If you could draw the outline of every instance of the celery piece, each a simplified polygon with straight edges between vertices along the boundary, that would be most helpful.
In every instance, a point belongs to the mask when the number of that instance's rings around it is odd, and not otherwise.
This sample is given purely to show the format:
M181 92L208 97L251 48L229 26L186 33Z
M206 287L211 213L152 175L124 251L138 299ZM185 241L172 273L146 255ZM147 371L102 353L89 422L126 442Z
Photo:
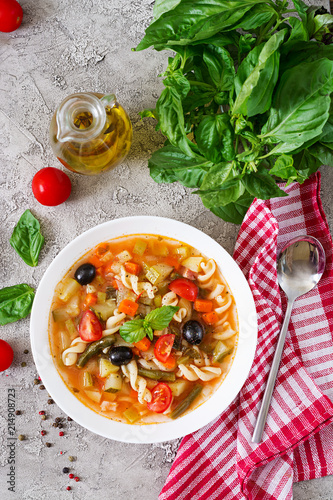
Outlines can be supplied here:
M201 268L200 267L201 262L203 262L203 257L193 256L191 256L182 261L182 265L194 272L198 273L199 272Z
M115 373L119 371L119 367L115 365L112 364L110 360L104 358L100 358L99 363L99 372L101 377L104 378L108 377L111 373Z
M156 295L153 300L154 301L154 305L157 307L161 307L162 305L162 299L161 295Z
M215 347L213 353L213 362L221 362L223 358L227 355L232 351L233 347L227 347L222 341L218 341L218 342Z
M69 317L69 316L65 308L57 308L52 311L52 316L54 321L57 322L66 321Z
M147 242L146 242L142 240L136 240L133 250L133 253L141 256L143 255L147 247Z
M105 280L101 275L97 274L94 280L97 284L97 285L101 285L100 286L104 284L105 282Z
M133 407L131 407L124 411L123 414L128 421L132 424L139 420L140 419L140 415L137 410Z
M182 258L180 259L185 259L189 257L191 253L190 248L187 246L181 246L176 249L176 253Z
M100 403L102 396L102 395L99 391L93 390L86 390L85 393L90 399L97 403Z
M98 292L97 295L97 299L98 303L105 303L107 295L105 292Z
M75 325L72 319L69 319L65 321L65 325L68 331L72 338L77 337L78 333Z
M111 373L108 377L105 382L104 391L107 392L117 392L121 390L122 384L122 378L120 374L116 373Z
M158 280L160 276L159 272L152 267L149 267L146 271L146 278L154 285Z
M91 373L86 371L83 374L83 385L86 389L94 386L93 377Z
M63 302L67 302L74 294L78 292L81 286L75 279L71 278L67 278L62 284L61 291L60 289L59 297Z
M116 308L116 302L114 301L110 302L101 304L94 304L91 308L94 312L99 314L102 320L105 321L111 316Z
M156 285L160 283L166 279L166 277L170 275L173 270L173 267L166 264L156 264L155 265L150 267L146 272L146 276L149 281L154 285Z
M174 382L172 382L168 384L172 392L173 397L177 397L181 395L184 391L188 389L189 385L189 382L183 379L178 379Z
M60 331L59 336L59 341L60 339L59 345L60 343L60 348L62 352L67 349L70 345L70 339L68 333L64 331Z

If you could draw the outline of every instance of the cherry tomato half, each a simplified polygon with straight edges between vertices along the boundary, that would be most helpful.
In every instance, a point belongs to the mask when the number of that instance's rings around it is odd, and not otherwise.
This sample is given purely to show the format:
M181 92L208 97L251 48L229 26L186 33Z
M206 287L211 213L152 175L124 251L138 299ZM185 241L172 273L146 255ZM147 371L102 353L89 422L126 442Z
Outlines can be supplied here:
M0 32L11 32L17 29L21 24L23 16L23 11L21 5L15 0L0 0Z
M32 190L35 197L40 204L47 206L56 206L67 200L71 192L71 181L65 172L53 167L47 167L38 171L33 178L32 183Z
M167 410L171 403L172 399L172 393L170 387L165 383L161 382L154 387L152 391L152 398L151 402L147 404L148 409L156 413L161 413Z
M90 310L84 312L79 325L79 333L82 340L89 342L95 341L99 340L102 336L102 330L103 332L102 326L94 312Z
M158 360L163 363L165 363L170 355L175 338L175 334L166 334L158 338L154 347L154 354L157 359Z
M14 355L12 347L5 341L0 339L0 373L8 368L9 368L12 363Z
M181 297L185 299L193 302L197 299L199 291L198 286L190 280L186 278L179 278L169 283L169 289Z

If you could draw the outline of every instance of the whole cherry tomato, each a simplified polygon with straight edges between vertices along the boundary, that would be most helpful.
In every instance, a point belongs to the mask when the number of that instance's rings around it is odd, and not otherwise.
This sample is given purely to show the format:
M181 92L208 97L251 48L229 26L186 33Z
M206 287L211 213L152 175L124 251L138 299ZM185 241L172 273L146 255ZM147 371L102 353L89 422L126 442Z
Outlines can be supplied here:
M32 183L32 190L35 197L40 204L47 206L56 206L67 200L71 192L71 181L65 172L53 167L47 167L38 171L33 178Z
M169 386L165 383L161 382L154 387L152 391L152 398L151 402L147 403L148 409L152 411L157 413L161 413L167 410L171 403L172 399L172 392Z
M102 330L103 332L102 326L94 312L90 310L84 312L79 325L79 333L82 340L89 342L98 341L102 336Z
M10 367L12 363L14 355L12 347L5 341L0 339L0 372L5 370Z
M15 0L0 0L0 32L11 32L17 29L21 24L23 16L22 8L19 3Z
M175 334L166 334L158 338L154 347L154 354L158 361L165 363L170 355L175 338Z
M171 281L169 285L169 289L181 297L187 300L194 302L197 298L199 291L198 286L190 280L186 278L179 278Z

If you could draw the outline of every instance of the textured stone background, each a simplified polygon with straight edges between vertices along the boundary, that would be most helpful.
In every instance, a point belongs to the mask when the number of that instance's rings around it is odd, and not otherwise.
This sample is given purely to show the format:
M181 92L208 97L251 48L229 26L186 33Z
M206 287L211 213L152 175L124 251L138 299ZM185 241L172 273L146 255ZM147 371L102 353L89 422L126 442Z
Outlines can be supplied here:
M166 216L188 223L203 230L232 252L239 227L221 221L202 206L200 200L180 185L157 185L149 177L147 162L151 152L161 146L163 137L154 131L154 124L148 120L141 122L137 114L140 109L154 106L163 85L157 76L166 66L167 54L149 50L137 53L131 51L142 37L152 15L153 0L20 0L24 13L23 25L13 34L0 33L0 204L0 271L2 287L25 281L36 288L49 263L67 243L86 229L113 218L140 214ZM115 442L92 434L73 422L64 425L64 437L51 425L55 418L64 416L56 406L47 404L48 394L32 384L36 373L30 350L29 337L29 319L1 327L0 336L10 342L16 354L11 369L1 374L0 419L0 499L48 500L106 498L133 500L139 497L148 500L156 499L167 475L178 445L177 441L155 445L132 445ZM43 207L33 197L30 186L33 175L42 167L59 165L53 155L48 140L49 123L56 106L69 94L82 91L114 92L131 117L134 130L133 146L126 161L114 171L99 177L86 177L70 174L73 186L72 196L65 204L54 208ZM46 242L37 268L30 268L24 264L9 245L11 233L21 214L29 207L39 220ZM16 419L17 434L26 434L26 439L16 445L17 474L15 495L7 491L6 406L8 388L16 388L16 408L23 412ZM332 500L333 477L296 485L293 492L296 500ZM333 170L324 166L322 196L325 210L332 230L333 224L331 189L333 182ZM70 466L81 482L70 481L61 471L64 466ZM38 413L45 409L48 418L43 422ZM71 455L77 458L72 464L67 458ZM72 487L71 493L64 490L69 483ZM40 436L41 429L48 431L45 437ZM52 443L52 447L45 448L45 441Z

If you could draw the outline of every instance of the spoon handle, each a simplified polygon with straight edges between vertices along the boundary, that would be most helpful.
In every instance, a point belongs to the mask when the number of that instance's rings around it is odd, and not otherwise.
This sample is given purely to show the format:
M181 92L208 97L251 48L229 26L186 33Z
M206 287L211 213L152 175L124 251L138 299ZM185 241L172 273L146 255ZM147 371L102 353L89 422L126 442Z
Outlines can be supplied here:
M266 422L267 417L278 371L281 359L286 336L288 329L291 313L293 306L294 300L288 300L287 308L283 323L279 336L273 360L268 378L266 387L262 401L261 407L258 416L252 438L252 443L260 443Z

